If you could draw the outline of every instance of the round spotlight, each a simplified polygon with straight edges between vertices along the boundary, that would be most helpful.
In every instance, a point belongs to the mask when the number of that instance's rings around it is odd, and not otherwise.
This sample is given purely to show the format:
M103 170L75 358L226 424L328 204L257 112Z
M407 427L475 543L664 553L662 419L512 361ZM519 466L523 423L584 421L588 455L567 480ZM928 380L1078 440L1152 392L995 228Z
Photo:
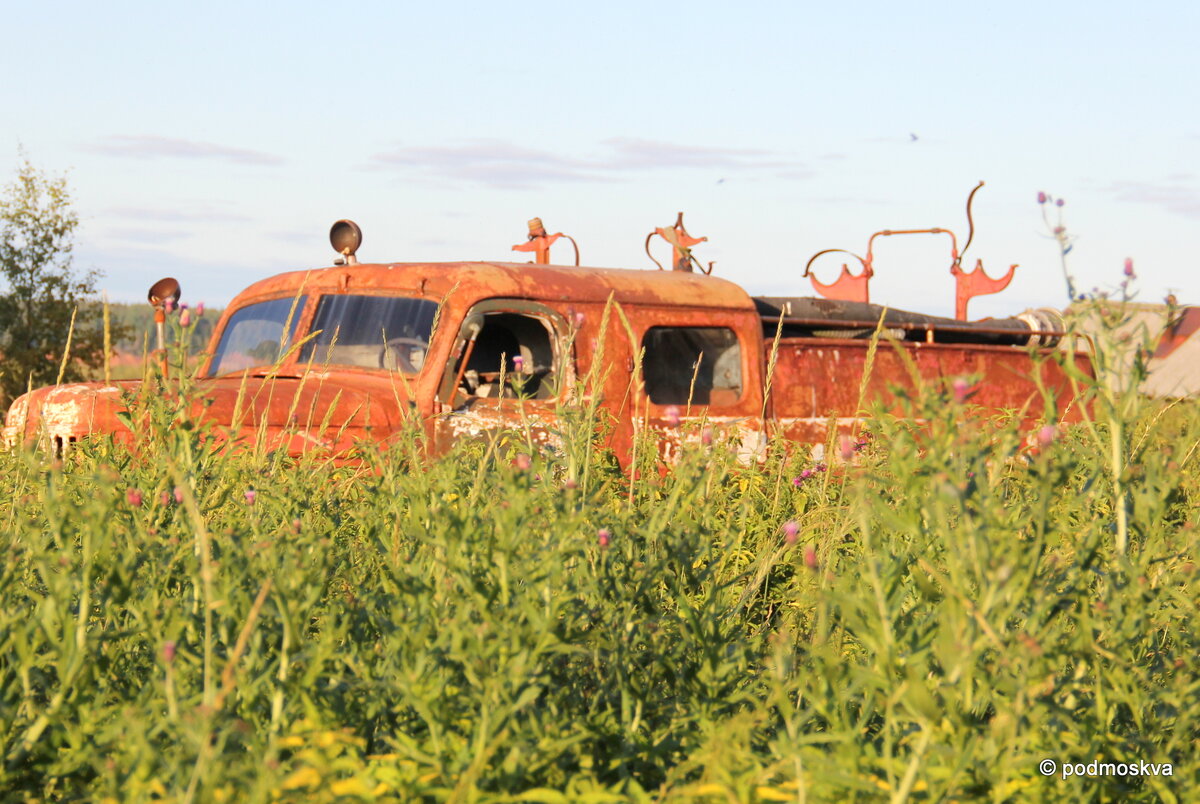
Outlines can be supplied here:
M348 262L354 263L354 256L362 241L362 232L358 225L350 220L345 219L337 221L330 229L330 241L333 248L338 254L346 257Z
M162 306L169 298L173 303L177 303L181 295L181 290L179 282L175 278L168 277L159 280L150 287L148 294L148 299L151 304L156 307Z

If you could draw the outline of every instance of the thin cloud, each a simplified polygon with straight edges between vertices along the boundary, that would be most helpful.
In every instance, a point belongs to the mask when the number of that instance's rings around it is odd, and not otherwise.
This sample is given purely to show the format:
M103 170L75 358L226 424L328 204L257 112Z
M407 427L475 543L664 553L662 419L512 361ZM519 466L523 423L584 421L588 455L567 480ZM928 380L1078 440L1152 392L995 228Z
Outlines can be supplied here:
M1190 186L1177 183L1127 181L1114 183L1107 188L1119 201L1156 205L1170 212L1192 218L1200 218L1200 193L1195 186Z
M635 138L612 138L602 142L600 152L585 158L525 147L498 139L480 139L439 146L405 146L372 156L372 164L410 172L425 178L477 184L498 189L529 189L552 182L612 182L649 170L710 169L724 174L732 172L773 172L786 178L808 178L805 167L769 151L686 145Z
M263 152L211 143L155 136L112 135L82 147L89 152L112 156L143 159L164 158L219 160L248 165L281 165L284 161L281 157Z
M180 239L191 236L191 232L176 230L161 230L134 228L119 228L103 231L100 236L111 239L142 244L156 244Z
M215 223L244 222L251 220L248 216L224 211L199 209L193 210L176 210L165 208L126 207L110 207L100 213L105 217L176 223L185 222Z

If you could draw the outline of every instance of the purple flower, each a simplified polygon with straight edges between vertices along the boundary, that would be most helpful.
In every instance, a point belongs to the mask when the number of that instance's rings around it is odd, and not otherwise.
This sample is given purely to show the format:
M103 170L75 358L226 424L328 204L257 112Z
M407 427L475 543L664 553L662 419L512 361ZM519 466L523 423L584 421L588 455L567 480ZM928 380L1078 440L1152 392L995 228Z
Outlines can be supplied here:
M1135 276L1132 258L1126 258L1124 262L1124 275L1127 277L1132 278Z
M854 439L847 435L843 435L839 437L839 450L841 458L845 461L850 461L854 456L856 452Z
M133 507L140 507L143 502L143 494L138 488L128 488L126 494L126 499L128 504Z
M256 500L256 490L250 489L244 492L244 496L246 504L251 506L255 504Z
M167 298L164 302L164 308L167 313L169 313L173 311L175 307L175 300L171 298Z
M608 528L600 528L597 533L597 540L599 545L602 549L606 549L610 545L611 539L611 534Z
M964 378L958 377L953 380L952 385L955 401L961 404L970 396L971 384Z
M1048 424L1040 429L1038 433L1038 442L1042 447L1046 447L1050 445L1055 441L1057 434L1057 429L1054 425Z
M1056 206L1061 207L1064 205L1064 200L1060 198L1055 201Z
M181 311L179 322L181 326L186 327L190 325L191 321L190 315L190 311L185 308Z
M204 302L199 302L196 307L196 313L197 317L202 317L205 310L205 306Z
M781 530L784 535L786 544L791 545L795 544L797 540L799 529L798 523L794 520L789 520L783 524Z
M818 567L817 556L815 550L812 546L807 546L804 551L804 562L807 568L815 571Z
M1044 204L1048 201L1048 197L1045 192L1039 191L1037 196L1037 200L1039 204Z
M516 372L521 372L524 364L524 359L521 355L517 355L512 358L513 365Z
M710 427L704 427L701 433L701 443L706 446L710 446L713 442L713 429Z
M680 409L674 405L669 405L664 412L664 419L669 426L676 427L681 423Z

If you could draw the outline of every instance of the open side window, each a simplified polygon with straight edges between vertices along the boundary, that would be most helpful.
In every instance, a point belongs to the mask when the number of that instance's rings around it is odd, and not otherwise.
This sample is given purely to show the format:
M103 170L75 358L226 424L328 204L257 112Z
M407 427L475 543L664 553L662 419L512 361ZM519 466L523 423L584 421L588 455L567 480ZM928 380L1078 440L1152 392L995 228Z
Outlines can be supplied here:
M564 346L558 334L566 329L557 313L537 303L510 300L495 300L476 305L465 319L460 333L456 359L449 364L442 383L441 399L455 408L473 399L514 400L519 397L529 400L550 400L558 397L563 377L562 365Z

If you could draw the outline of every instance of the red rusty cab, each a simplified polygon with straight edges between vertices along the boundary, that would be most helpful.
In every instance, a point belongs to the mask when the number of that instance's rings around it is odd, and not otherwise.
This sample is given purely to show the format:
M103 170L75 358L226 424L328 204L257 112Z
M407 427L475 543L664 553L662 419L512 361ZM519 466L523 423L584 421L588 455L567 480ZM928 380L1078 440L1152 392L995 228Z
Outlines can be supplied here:
M674 248L673 270L619 270L545 264L554 239L536 218L520 251L535 251L539 262L360 263L354 258L362 235L351 222L339 221L330 235L339 260L330 267L281 274L250 285L231 302L216 327L196 384L196 411L212 422L218 436L302 453L314 450L343 453L362 440L387 444L416 415L436 452L458 439L513 426L542 443L555 443L561 412L587 402L599 405L608 445L626 466L639 433L654 432L668 461L684 439L700 439L701 425L735 440L746 459L760 454L772 434L806 445L825 442L830 424L847 432L860 415L859 388L873 334L880 322L888 340L879 341L867 387L867 401L887 399L894 386L912 386L911 369L938 383L965 376L979 380L971 401L986 410L1013 409L1032 417L1044 411L1038 384L1054 393L1065 411L1071 399L1070 383L1055 360L1037 358L1054 351L1064 331L1055 311L1031 311L1010 319L969 322L882 309L859 298L754 298L733 282L692 270L691 238L678 218L675 227L656 230ZM15 400L7 416L4 438L8 444L38 442L58 451L93 433L109 433L123 442L133 437L119 416L135 383L84 383L38 389ZM157 282L150 296L159 313L179 296L177 282ZM1091 371L1085 354L1071 356L1084 372Z

